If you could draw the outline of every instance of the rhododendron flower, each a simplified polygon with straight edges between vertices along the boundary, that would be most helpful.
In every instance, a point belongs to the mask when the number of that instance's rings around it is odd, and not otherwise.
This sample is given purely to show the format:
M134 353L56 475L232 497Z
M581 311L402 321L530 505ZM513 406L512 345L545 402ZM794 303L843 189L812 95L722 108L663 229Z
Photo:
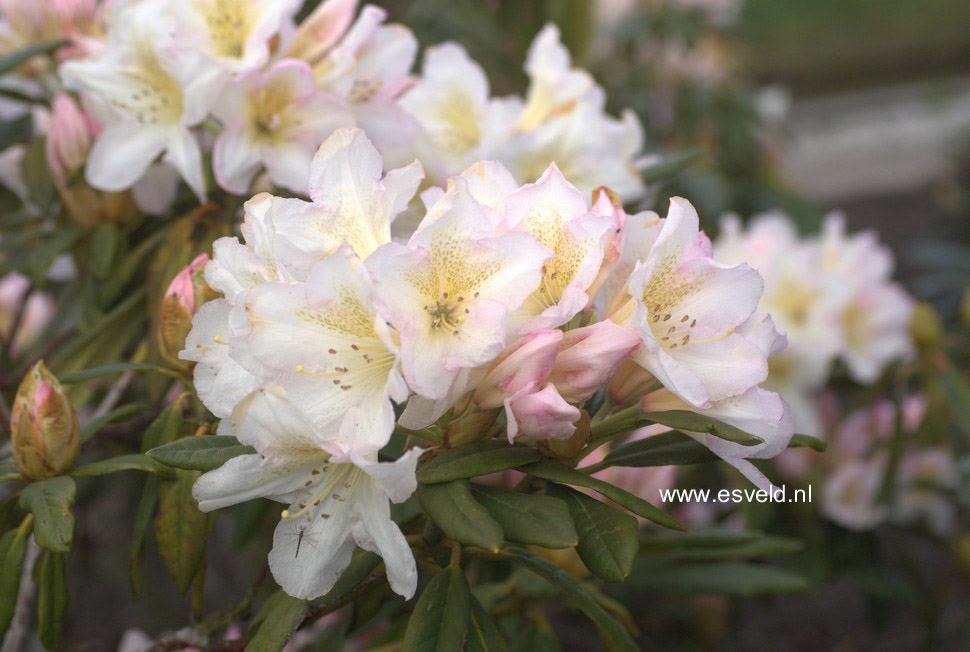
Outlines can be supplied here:
M413 390L429 399L443 399L461 369L481 366L493 359L505 348L507 316L539 285L542 265L552 254L528 234L514 232L496 236L481 205L473 198L464 179L454 178L448 193L440 199L433 219L429 215L406 245L391 242L378 249L366 262L374 278L379 312L400 332L403 369L408 383Z
M502 406L506 400L535 389L544 382L552 370L563 339L563 332L558 330L537 330L520 337L497 358L479 383L472 398L480 409L489 409Z
M52 104L51 119L45 144L47 164L55 183L64 184L70 176L85 164L91 146L100 128L90 115L78 107L69 95L62 93L55 96Z
M908 451L902 462L898 480L900 487L897 503L894 507L892 517L895 522L910 523L924 519L929 527L937 536L943 537L951 533L957 514L956 506L946 493L953 490L958 485L958 475L951 452L946 447L916 451Z
M274 578L290 596L311 599L327 593L350 562L355 543L382 556L392 590L409 599L416 591L417 573L413 556L405 538L390 517L389 501L404 502L416 488L414 470L421 448L412 449L392 463L378 463L376 453L334 456L329 438L318 430L287 398L281 387L272 386L252 392L232 411L233 430L240 441L256 448L257 454L236 456L219 468L200 476L192 489L202 511L209 511L264 496L288 504L275 533L269 561Z
M884 460L876 458L868 461L854 460L842 465L827 480L823 487L822 506L821 510L824 515L840 525L853 530L865 530L873 528L885 520L888 514L888 508L878 503L878 494L884 473Z
M607 238L613 233L614 222L612 212L605 214L591 212L583 195L567 181L553 162L536 183L525 185L505 199L505 220L509 229L531 234L555 255L543 265L543 275L539 288L512 314L512 325L519 333L541 328L554 328L564 324L586 307L590 300L586 292L595 279L602 263Z
M214 144L213 165L218 183L228 191L241 194L248 190L255 174L264 165L273 183L297 193L306 194L312 157L318 145L338 127L353 126L353 116L340 101L317 91L312 71L306 63L296 60L282 60L264 72L255 71L228 85L213 108L213 114L223 122L224 129Z
M537 391L527 392L507 401L507 410L508 420L507 429L509 442L514 442L520 433L533 440L553 439L568 440L574 433L576 428L575 424L581 417L580 410L563 399L554 385L547 383Z
M764 380L767 375L766 354L736 331L756 310L763 286L759 274L746 265L724 266L710 258L710 243L698 229L698 214L686 200L674 198L663 226L645 260L637 265L627 285L632 298L608 316L619 324L636 330L645 342L635 359L671 391L696 408L710 407L713 402L741 394Z
M582 328L566 331L559 351L548 379L554 385L565 401L576 404L585 401L608 382L624 360L639 350L642 340L638 334L630 329L618 326L608 319Z
M86 171L87 180L94 187L110 192L130 188L161 154L201 199L205 192L200 145L189 129L203 120L220 88L220 70L197 51L176 46L174 39L175 23L152 3L117 6L112 13L108 44L102 51L92 57L67 62L61 68L61 73L69 87L91 94L109 107L108 118L90 153Z

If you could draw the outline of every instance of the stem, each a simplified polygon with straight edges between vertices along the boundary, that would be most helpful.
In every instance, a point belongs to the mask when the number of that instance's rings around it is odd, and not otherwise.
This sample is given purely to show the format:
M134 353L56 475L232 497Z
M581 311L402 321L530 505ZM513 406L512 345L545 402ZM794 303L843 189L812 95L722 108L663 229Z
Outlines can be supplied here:
M32 570L35 562L40 552L40 548L36 543L32 534L27 541L27 548L21 574L20 584L16 600L14 613L2 645L0 652L16 652L21 648L30 620L37 585L32 580ZM31 525L32 515L27 515L20 527L22 529Z

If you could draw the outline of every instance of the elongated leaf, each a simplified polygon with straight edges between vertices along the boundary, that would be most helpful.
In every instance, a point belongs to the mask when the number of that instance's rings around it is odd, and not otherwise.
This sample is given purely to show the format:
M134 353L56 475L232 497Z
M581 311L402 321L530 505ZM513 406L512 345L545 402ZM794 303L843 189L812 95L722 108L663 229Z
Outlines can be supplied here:
M178 470L175 475L175 479L163 481L160 485L160 495L158 511L155 520L156 539L165 567L175 580L179 590L183 593L187 591L200 568L206 548L209 526L209 516L199 511L191 492L192 485L198 476L197 472Z
M941 381L952 419L968 440L970 440L970 385L955 367L951 364L947 364L941 371Z
M70 474L75 477L88 477L99 476L122 471L141 471L167 477L172 477L172 470L144 454L128 454L80 466L74 469Z
M324 595L310 602L314 608L327 606L335 602L351 591L357 588L377 567L383 561L377 554L367 551L359 550L330 591Z
M38 586L37 613L39 638L46 649L52 651L60 649L63 624L69 600L66 572L67 555L63 553L54 553L44 550L35 562L35 580Z
M549 492L566 503L579 535L579 541L576 549L587 568L599 577L610 582L622 582L630 573L639 548L638 523L635 518L571 488L553 485Z
M69 552L73 537L74 519L71 509L75 499L76 491L74 480L67 476L60 476L29 484L21 493L20 506L34 515L34 534L38 545L52 552L63 553Z
M279 652L308 614L310 606L308 602L288 595L280 589L267 599L251 624L248 633L249 640L245 649L248 652Z
M159 493L159 478L151 474L147 479L138 505L136 509L128 560L129 578L129 583L133 601L138 598L141 592L143 581L143 571L145 548L145 535L152 520Z
M521 466L541 459L541 455L534 449L523 446L513 446L499 440L490 440L477 442L447 451L421 465L417 472L418 481L425 484L439 483L479 476Z
M595 490L629 511L635 514L666 527L679 530L687 529L666 513L644 500L606 482L589 476L577 470L555 462L545 460L522 468L522 471L540 478L559 483L586 487Z
M100 417L90 422L81 429L81 441L86 442L102 428L109 424L137 414L147 409L147 405L139 403L133 403L131 404L123 405Z
M669 178L675 175L685 169L697 159L701 155L701 150L691 150L686 152L674 154L664 158L663 160L643 170L642 176L645 183L650 184Z
M770 536L765 536L758 539L731 545L698 547L668 550L659 554L666 559L676 560L717 561L736 559L757 559L791 554L802 549L803 545L798 539Z
M460 480L447 483L423 485L418 486L418 497L429 517L438 525L448 538L497 553L503 544L503 532L501 526L492 517L486 509L473 498L468 481Z
M95 228L91 243L91 262L90 269L93 277L100 280L108 278L114 268L113 264L121 235L116 225L110 222L100 224Z
M731 546L752 542L764 536L762 532L746 530L737 530L725 528L706 528L692 530L688 532L658 532L640 542L644 550L675 550L689 548L701 548Z
M522 547L510 546L504 550L512 559L553 584L562 592L570 603L584 613L595 625L608 649L612 651L636 651L640 649L627 630L600 605L594 596L590 593L572 576L551 562Z
M153 459L167 466L181 469L199 471L209 471L217 468L233 457L246 454L253 454L257 451L250 446L242 445L235 437L219 435L187 437L159 447L149 450L147 455Z
M697 565L673 564L637 565L636 573L629 581L636 589L667 593L702 594L712 593L743 596L794 592L808 589L810 585L806 578L783 569L759 564L729 563L695 564Z
M150 450L164 445L174 441L179 437L183 421L183 416L180 404L178 401L165 408L153 422L149 425L142 439L141 452L146 453Z
M553 549L566 548L576 545L578 541L577 532L567 506L563 501L555 497L509 491L497 488L471 484L472 495L492 516L501 526L507 540L525 544L533 544Z
M12 461L0 463L0 482L21 479L19 472L17 471L16 464Z
M32 45L17 51L7 56L0 60L0 76L5 75L16 69L34 56L36 56L50 53L70 42L62 38L61 40L50 41Z
M70 384L130 371L167 371L165 368L158 365L143 363L118 363L94 368L86 369L72 373L66 374L59 379L63 384Z
M421 594L409 620L401 647L402 652L449 652L453 650L461 650L470 619L470 591L466 578L459 568L449 567L433 577Z
M0 640L6 631L12 618L15 608L20 585L24 560L26 554L28 538L30 534L29 528L21 528L8 531L0 539Z
M813 436L805 434L794 434L788 446L790 448L810 448L818 452L824 452L827 447L827 443L823 440Z
M720 459L706 447L683 433L671 431L622 445L611 451L602 462L607 466L645 467L698 464L716 461Z
M471 617L469 623L465 651L470 652L507 652L509 648L507 643L489 615L478 600L472 594L471 599Z
M640 417L679 430L711 434L722 439L742 445L754 445L763 443L761 439L753 436L736 427L704 415L686 410L667 410L669 411L646 412Z

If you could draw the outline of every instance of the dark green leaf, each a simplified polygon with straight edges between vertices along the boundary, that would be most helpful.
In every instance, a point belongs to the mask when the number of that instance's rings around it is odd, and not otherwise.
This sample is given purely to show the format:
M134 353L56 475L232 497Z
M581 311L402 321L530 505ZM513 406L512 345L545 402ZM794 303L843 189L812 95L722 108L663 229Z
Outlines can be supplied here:
M0 122L0 150L4 150L13 145L25 142L33 136L32 117L30 113L26 114L13 120Z
M715 461L720 459L706 447L683 433L671 431L621 445L610 452L602 463L607 466L644 467L697 464Z
M73 535L74 519L70 509L74 502L76 491L74 480L67 476L59 476L44 481L34 482L25 487L20 496L20 506L34 515L34 534L38 545L53 552L65 553L70 550Z
M75 468L70 474L75 477L88 477L99 476L116 472L133 470L146 472L171 477L171 469L161 464L155 460L143 454L128 454L88 464Z
M501 526L507 540L525 544L533 544L553 549L567 548L576 545L578 541L576 529L570 516L570 511L562 500L549 496L520 493L492 487L471 484L473 497L483 506Z
M577 551L587 568L599 577L610 582L622 582L630 573L639 548L639 529L637 519L569 487L555 486L550 487L550 493L566 502L579 536Z
M479 601L472 595L471 600L471 616L469 624L465 651L470 652L508 652L508 646L505 640L494 623L491 617L485 610Z
M810 588L807 579L788 570L765 565L728 562L690 565L663 563L637 565L635 574L629 581L638 591L643 590L665 593L704 594L711 593L744 596L802 591Z
M512 559L553 584L562 592L570 603L584 613L596 626L607 648L612 651L636 651L640 649L627 630L601 606L593 595L587 591L577 579L551 562L524 548L516 546L509 546L504 550Z
M797 448L806 447L819 452L824 452L827 447L827 443L823 440L813 436L805 434L794 434L788 446L790 448Z
M644 500L608 483L590 476L580 471L555 462L545 460L520 469L524 472L546 480L560 483L586 487L597 491L622 507L633 513L665 527L680 530L687 529L666 513Z
M521 466L541 459L541 455L534 449L523 446L513 446L497 439L477 442L446 451L421 465L417 472L418 481L425 484L440 483L483 475Z
M46 650L59 650L64 619L69 599L66 574L67 555L63 553L54 553L44 550L35 563L35 577L38 587L37 612L39 637Z
M95 228L91 242L91 262L90 267L93 278L104 280L109 277L113 269L113 263L120 239L120 234L116 225L109 222L100 224Z
M59 379L62 384L70 384L130 371L166 371L165 368L153 364L143 363L119 363L93 368L87 369L67 374Z
M148 451L147 455L161 463L171 467L188 470L207 471L215 469L234 457L247 454L253 454L257 452L252 447L240 444L235 437L219 435L210 436L193 436L184 438Z
M192 496L192 486L199 473L190 471L176 470L175 479L161 482L158 511L155 518L155 528L158 545L165 567L175 580L180 592L186 592L199 570L205 553L209 528L209 516L199 511L196 500Z
M468 481L460 480L447 483L424 485L418 486L418 497L427 514L448 538L497 553L503 544L503 534L501 526L492 517L486 509L473 498Z
M0 60L0 76L8 74L35 56L52 53L59 48L69 43L71 41L64 39L51 41L35 44L12 53Z
M666 157L659 162L643 170L642 176L645 183L650 184L666 179L675 175L685 169L697 159L701 154L701 150L692 150L675 154Z
M183 422L183 414L179 400L164 409L159 415L148 427L142 439L141 452L146 453L150 450L164 445L174 441L179 437Z
M681 533L675 532L658 532L643 540L641 544L644 550L674 550L686 548L732 546L752 542L764 536L761 532L745 530L738 530L723 528L704 528Z
M21 580L23 565L30 533L30 528L19 528L5 533L0 539L0 638L1 640L12 618L15 608Z
M646 412L640 417L655 423L662 424L678 430L702 433L708 433L724 440L747 446L763 443L761 439L753 436L736 427L708 416L687 410L666 410L668 411Z
M954 422L969 440L970 438L970 387L962 374L949 362L941 371L941 377L942 385L949 409L950 415Z
M81 429L81 441L86 442L103 427L108 424L118 421L137 414L148 409L147 405L139 403L133 403L131 404L123 405L92 421Z
M470 593L467 581L460 568L449 567L433 577L420 596L410 618L401 647L402 652L448 652L461 650L470 619Z
M264 604L251 623L248 633L249 640L245 649L248 652L278 652L300 625L308 613L310 605L307 601L290 596L281 590L277 590Z
M133 601L139 597L142 588L144 571L145 535L152 520L159 493L159 478L151 474L147 479L136 510L128 561L129 575L129 583Z

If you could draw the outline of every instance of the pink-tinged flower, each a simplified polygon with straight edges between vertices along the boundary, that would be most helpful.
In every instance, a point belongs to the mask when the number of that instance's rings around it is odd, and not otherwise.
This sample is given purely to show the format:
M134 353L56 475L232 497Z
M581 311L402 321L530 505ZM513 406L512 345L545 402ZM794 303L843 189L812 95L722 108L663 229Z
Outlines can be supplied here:
M80 447L80 428L76 412L57 378L48 371L42 360L32 366L21 382L14 401L10 419L10 432L13 457L18 471L28 480L42 480L67 472L77 460Z
M883 284L859 292L850 302L842 314L845 331L845 348L842 354L852 377L858 381L866 384L875 382L889 362L906 357L912 353L913 345L909 329L915 303L911 296L896 284Z
M198 256L177 274L170 284L162 300L159 321L159 345L161 354L166 361L176 366L183 366L177 356L184 347L186 338L192 327L192 320L199 308L207 301L217 297L203 280L204 269L209 260L209 256L203 253Z
M180 47L198 49L228 71L238 73L259 69L266 64L270 56L271 39L292 23L292 18L301 5L300 0L175 0L167 7L178 21L178 39Z
M557 330L536 330L519 338L497 358L474 392L473 399L480 409L490 409L502 406L505 400L533 390L543 384L552 370L563 339L563 331Z
M83 167L87 159L90 148L99 131L99 127L89 114L79 108L69 95L60 92L53 100L51 117L45 144L48 167L55 182L61 185L65 184L70 176Z
M656 378L631 358L622 361L607 386L607 394L616 405L628 405L641 399L644 395L660 386Z
M537 391L525 393L513 399L507 400L507 413L508 418L507 429L509 441L514 442L520 435L535 440L555 439L564 440L570 438L576 431L576 423L581 417L580 410L566 402L559 394L554 385L548 383Z
M512 314L512 327L521 333L540 328L554 328L563 325L586 307L590 300L586 292L596 278L603 260L607 240L614 233L613 215L591 212L584 195L564 178L554 162L536 183L523 186L505 199L505 218L508 229L530 234L555 255L543 265L543 277L538 289Z
M29 280L21 274L14 272L0 278L0 337L9 342L11 335L10 330L18 314L20 314L20 324L10 346L12 356L16 356L28 346L36 341L54 315L56 306L53 299L46 293L37 290L26 296L31 285ZM26 298L26 305L22 304Z
M596 83L587 71L571 68L571 55L561 42L559 28L550 22L537 34L528 51L525 64L525 69L531 81L526 100L525 108L518 122L518 129L525 131L574 110L579 101L596 88Z
M91 29L98 13L98 6L96 0L48 0L44 2L34 2L30 0L0 0L0 12L12 31L26 45L72 36L80 32L86 32Z
M250 187L253 178L261 167L265 167L273 183L297 193L306 194L312 158L317 146L337 128L353 126L353 116L342 102L317 90L312 71L306 63L295 59L288 59L276 63L266 71L254 71L227 85L213 109L213 113L223 122L224 130L215 141L213 163L217 181L224 189L237 194L244 194Z
M952 531L956 516L956 506L949 494L958 483L958 475L950 451L943 448L914 451L908 451L901 465L898 481L900 488L892 516L893 521L911 523L924 520L928 526L937 536L944 537Z
M132 187L159 156L176 170L201 200L206 196L200 144L189 129L204 120L221 85L222 71L196 50L178 47L174 40L175 22L155 3L129 3L111 12L108 43L99 53L88 58L70 61L61 66L61 74L69 88L91 94L109 108L102 121L103 128L90 152L86 171L87 183L101 190L120 191Z
M548 380L555 385L561 397L567 402L576 404L585 401L609 381L622 362L639 349L642 342L639 334L606 320L589 326L566 332Z
M344 35L351 24L358 4L358 0L326 0L318 5L309 16L299 24L286 52L286 56L315 63L334 47Z
M878 503L878 494L884 474L884 460L877 458L869 461L851 461L842 465L828 478L823 487L822 504L822 512L826 517L844 527L854 530L866 530L874 528L886 519L888 512L886 507Z
M426 398L439 399L444 397L461 370L487 364L501 353L506 344L506 323L510 312L519 306L539 285L542 265L552 254L529 234L516 232L496 236L481 205L473 198L464 179L457 176L440 202L446 202L433 221L420 227L407 244L389 243L374 252L366 262L374 278L379 311L400 333L404 375L412 389Z
M644 343L635 360L691 406L710 407L713 402L738 395L765 380L768 371L766 354L736 331L755 311L764 285L757 272L745 265L725 266L710 258L710 242L698 229L698 215L685 199L673 198L664 225L645 260L636 264L627 286L632 299L607 317L640 333Z

